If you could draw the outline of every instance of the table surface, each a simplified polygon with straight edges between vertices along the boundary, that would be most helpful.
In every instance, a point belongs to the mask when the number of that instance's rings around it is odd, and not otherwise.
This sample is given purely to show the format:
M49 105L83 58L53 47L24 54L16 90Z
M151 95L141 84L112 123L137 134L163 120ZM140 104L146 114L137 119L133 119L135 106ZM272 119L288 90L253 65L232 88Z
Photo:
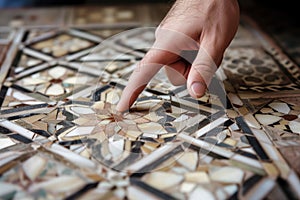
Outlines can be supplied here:
M300 198L300 100L299 41L292 37L294 32L276 32L276 25L266 30L248 16L242 16L238 32L226 52L222 63L204 97L195 100L189 96L185 86L172 86L162 71L152 79L131 109L122 116L112 114L131 73L155 40L154 30L171 5L161 4L141 4L134 6L111 6L67 7L32 9L9 9L0 11L0 156L0 199L139 199L143 198L150 199L287 199Z

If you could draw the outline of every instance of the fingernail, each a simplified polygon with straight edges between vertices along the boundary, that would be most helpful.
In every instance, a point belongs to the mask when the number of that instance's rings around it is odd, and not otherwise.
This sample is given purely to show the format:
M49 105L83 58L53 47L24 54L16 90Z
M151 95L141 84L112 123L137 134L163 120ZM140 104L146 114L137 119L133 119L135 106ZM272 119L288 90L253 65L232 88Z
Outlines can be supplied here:
M192 83L191 87L192 91L194 94L194 96L199 97L203 96L203 95L205 91L205 85L203 83L199 82L195 82L193 83Z

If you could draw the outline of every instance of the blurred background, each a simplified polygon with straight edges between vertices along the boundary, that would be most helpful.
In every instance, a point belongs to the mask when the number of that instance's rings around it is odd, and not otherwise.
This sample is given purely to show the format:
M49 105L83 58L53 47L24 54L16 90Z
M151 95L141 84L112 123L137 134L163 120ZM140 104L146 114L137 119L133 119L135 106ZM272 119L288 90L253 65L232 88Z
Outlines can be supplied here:
M129 0L123 1L125 0L63 0L65 1L57 0L8 0L0 0L0 5L2 8L13 7L37 7L54 6L58 6L65 5L63 6L83 5L88 5L113 4L118 4L139 3L167 3L171 2L172 4L172 1L168 0L144 0L140 1L136 0Z
M80 5L87 5L120 4L126 4L130 3L134 4L139 3L168 3L172 4L175 0L123 0L63 0L65 1L57 0L4 0L0 0L0 7L2 8L15 7L13 8L20 7L36 7L55 6L59 6L63 5L67 6ZM298 10L297 4L297 1L287 0L283 1L277 0L239 0L239 3L243 6L247 6L251 5L262 6L271 9L279 9L284 10L286 9L295 11ZM289 14L297 14L298 12L294 13Z
M278 17L287 18L291 21L299 23L299 9L297 5L297 1L289 0L282 1L280 0L238 0L241 8L241 12L246 12L251 15L258 16L263 18L272 16L276 20L283 20ZM122 5L147 3L151 4L160 3L164 3L172 5L176 0L117 0L63 0L65 1L57 0L0 0L0 8L12 8L35 7L45 7L68 6L77 6L100 5ZM278 12L282 14L282 16L278 16ZM260 18L256 19L260 21Z

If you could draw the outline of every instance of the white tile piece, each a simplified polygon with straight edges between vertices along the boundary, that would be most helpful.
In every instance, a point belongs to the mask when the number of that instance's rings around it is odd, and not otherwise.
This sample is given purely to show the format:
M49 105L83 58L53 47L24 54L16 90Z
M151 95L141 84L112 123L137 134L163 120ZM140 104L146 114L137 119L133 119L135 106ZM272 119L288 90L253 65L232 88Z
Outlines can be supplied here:
M23 136L28 138L31 139L34 137L35 133L29 130L25 129L25 128L14 123L10 121L6 120L2 121L0 121L0 125L14 132L18 133Z
M28 101L33 100L35 99L29 96L27 96L27 95L17 91L14 91L13 96L14 98L24 101Z
M291 109L289 107L286 103L278 102L273 102L269 104L270 107L277 111L282 113L287 114L289 113Z
M63 81L64 84L77 85L81 85L86 84L89 80L89 78L84 76L72 76L74 77L70 77L64 80Z
M217 199L227 199L227 195L223 189L220 188L215 191L215 195Z
M113 158L117 158L122 154L124 150L123 151L124 145L124 140L122 139L120 140L114 141L110 141L108 144L109 150L111 153L113 157Z
M0 138L0 149L4 149L4 148L17 144L14 142L9 138Z
M66 72L67 71L66 68L59 66L52 68L49 70L48 71L49 74L52 78L57 79L58 79L63 76Z
M220 125L221 125L229 119L227 118L221 117L211 123L196 131L194 134L196 138L200 137L207 133L207 132Z
M195 183L191 183L186 182L182 183L180 188L180 192L185 193L190 193L196 186L196 184Z
M80 126L82 127L77 127L73 130L69 132L66 136L67 137L82 136L88 135L91 134L95 127L93 126Z
M172 171L178 174L184 174L189 172L189 170L183 167L172 167L171 171Z
M46 95L53 96L58 96L64 94L64 89L62 85L60 84L55 84L51 85L48 89L47 88Z
M199 186L195 188L191 193L188 199L191 200L199 200L199 198L207 200L214 200L216 199L212 193L208 190L200 186Z
M29 78L24 78L23 80L23 84L26 86L36 85L48 83L47 82L50 80L38 78L34 78L28 77Z
M141 189L134 186L129 186L127 189L127 196L129 200L139 200L143 199L152 200L157 200L157 198L146 192L142 190Z
M72 105L71 110L78 114L93 114L95 113L94 110L90 109L92 108L86 107L73 106ZM96 119L96 116L95 117Z
M116 198L120 199L124 199L124 198L126 194L124 189L122 188L118 188L114 190L114 194Z
M292 131L292 132L300 134L300 122L296 121L289 121L289 126Z
M264 114L256 114L255 116L256 118L261 124L266 125L270 125L277 122L281 120L281 117L276 116L272 115Z
M227 194L228 196L232 196L238 189L238 186L236 185L226 185L228 186L224 186L223 189Z

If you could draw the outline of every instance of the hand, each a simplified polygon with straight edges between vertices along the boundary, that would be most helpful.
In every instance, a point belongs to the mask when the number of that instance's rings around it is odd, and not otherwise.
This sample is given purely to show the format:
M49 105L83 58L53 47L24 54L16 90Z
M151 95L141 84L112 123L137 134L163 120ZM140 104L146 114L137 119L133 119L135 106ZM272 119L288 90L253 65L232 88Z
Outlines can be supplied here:
M157 29L155 34L156 38L155 43L135 69L130 78L128 84L124 90L116 109L121 112L127 110L131 106L153 76L159 71L162 66L165 66L166 73L171 83L175 85L181 85L186 83L189 92L192 97L197 98L203 96L215 72L222 61L224 52L233 38L237 30L239 22L239 8L237 0L177 0L165 18ZM182 50L197 50L198 52L194 61L190 63L180 56Z

